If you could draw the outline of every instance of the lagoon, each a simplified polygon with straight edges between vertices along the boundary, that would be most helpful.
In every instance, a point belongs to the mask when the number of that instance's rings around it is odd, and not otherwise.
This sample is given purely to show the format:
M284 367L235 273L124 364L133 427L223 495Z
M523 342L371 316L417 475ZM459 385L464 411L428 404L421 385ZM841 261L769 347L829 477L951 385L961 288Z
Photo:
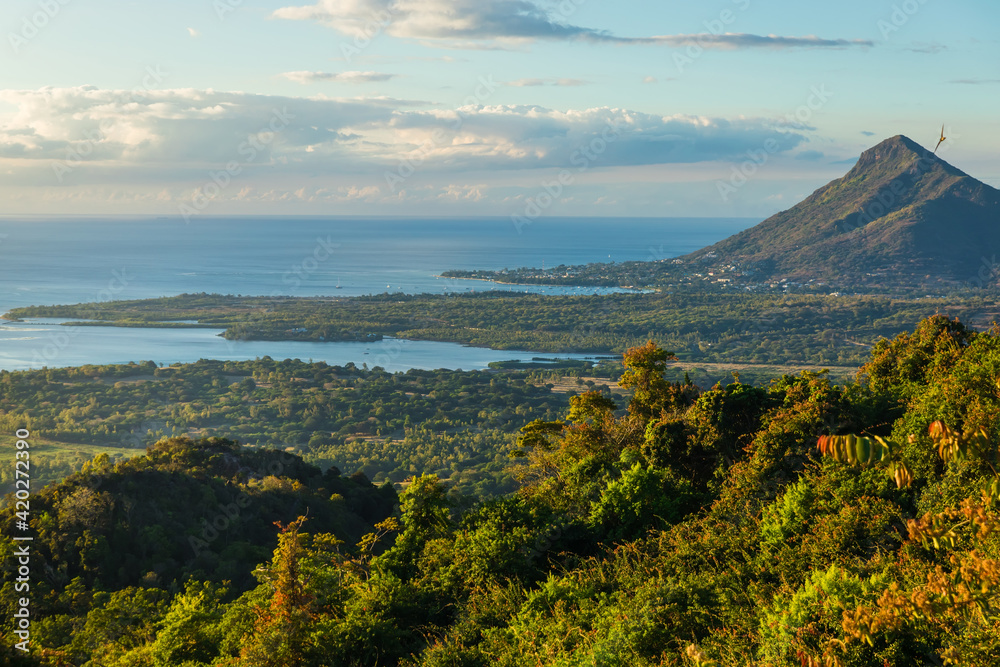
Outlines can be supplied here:
M21 219L0 219L0 314L13 307L148 298L198 292L251 295L352 296L386 293L443 293L510 289L551 294L591 294L612 291L600 288L505 286L484 281L450 280L437 277L448 269L492 269L668 259L701 248L757 223L757 219L652 219L544 218L518 231L507 218L431 219L344 218L205 218L186 224L182 219ZM25 323L0 322L0 369L8 370L149 360L167 364L208 358L240 360L265 356L385 367L387 371L414 368L485 368L490 361L531 358L532 353L488 350L447 343L390 341L375 343L336 342L225 341L215 329L153 329L59 326L56 322L37 321Z
M266 356L276 360L297 359L344 366L351 361L360 367L380 367L390 372L422 369L483 370L490 362L506 360L529 360L535 357L596 360L602 355L582 354L558 354L493 350L450 343L387 338L380 341L322 343L294 341L230 341L219 336L221 329L197 328L128 328L61 325L58 320L41 319L0 323L0 369L10 371L96 364L114 364L152 360L162 364L195 362L201 359L232 360L250 360Z

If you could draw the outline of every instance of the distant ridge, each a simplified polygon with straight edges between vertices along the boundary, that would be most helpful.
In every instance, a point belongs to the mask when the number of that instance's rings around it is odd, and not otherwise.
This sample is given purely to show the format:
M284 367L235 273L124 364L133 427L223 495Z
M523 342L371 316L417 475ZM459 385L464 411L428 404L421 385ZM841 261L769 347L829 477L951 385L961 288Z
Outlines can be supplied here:
M837 286L886 284L914 287L935 284L958 285L988 276L988 281L995 281L994 255L1000 256L1000 191L977 180L901 134L884 141L863 153L855 166L843 177L820 188L799 204L723 241L683 257L684 264L735 265L752 280L822 281ZM991 270L981 271L984 264Z

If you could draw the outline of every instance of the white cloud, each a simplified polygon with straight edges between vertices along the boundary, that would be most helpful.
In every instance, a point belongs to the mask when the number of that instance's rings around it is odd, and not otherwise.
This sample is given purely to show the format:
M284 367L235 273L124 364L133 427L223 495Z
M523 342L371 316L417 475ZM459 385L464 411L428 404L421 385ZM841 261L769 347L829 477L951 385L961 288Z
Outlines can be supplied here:
M397 36L426 39L455 39L472 40L502 38L525 39L601 36L605 33L570 25L560 20L560 16L526 0L320 0L314 5L284 7L275 11L272 16L280 19L317 21L348 35L373 34L384 29Z
M545 79L535 78L525 78L507 82L505 85L513 87L538 87L542 86L565 87L572 87L588 85L590 82L581 79L561 78L557 79L549 78Z
M621 109L601 108L562 111L533 106L490 106L465 107L456 111L414 111L395 115L389 128L400 147L409 144L414 148L403 156L456 169L490 168L495 169L636 165L643 164L684 163L732 159L743 156L747 150L759 150L770 138L783 150L791 150L803 140L803 135L780 128L777 123L766 119L727 119L682 115L662 116Z
M805 150L794 155L794 159L802 161L816 161L821 159L826 156L823 152L815 150Z
M315 144L337 150L357 140L347 128L389 122L395 110L408 103L385 98L339 99L271 96L208 90L182 89L137 92L106 90L87 86L72 88L44 88L37 90L0 90L0 100L17 108L11 116L0 118L0 158L43 159L81 163L185 166L241 160L240 145L281 125L287 125L266 145L260 142L254 160L261 164ZM289 117L288 122L275 120L276 116Z
M545 3L529 0L317 0L316 4L282 7L271 15L278 19L316 21L347 35L368 38L383 32L398 37L425 40L440 40L459 48L483 48L483 41L581 40L600 43L623 44L661 44L674 47L698 44L704 48L730 49L735 48L836 48L873 45L869 40L823 39L815 36L787 37L774 35L726 34L665 35L652 37L620 37L605 31L572 25L568 20L578 6L575 2Z
M871 40L825 39L812 35L801 37L790 37L775 35L759 35L743 33L727 33L723 34L701 33L655 36L641 41L664 44L671 47L698 46L706 49L729 50L748 48L767 48L774 49L797 48L828 48L869 47L874 45Z
M351 185L338 187L303 187L293 190L271 188L265 189L250 187L243 187L232 198L236 202L265 203L273 203L286 201L295 201L313 204L317 203L372 202L381 201L382 197L380 188L376 186Z
M441 188L435 199L455 202L464 201L478 202L486 199L489 188L486 184L471 185L449 184Z
M9 184L57 186L52 170L59 164L72 168L64 186L92 183L124 184L161 190L170 183L200 186L211 173L236 163L240 179L251 179L264 170L269 181L326 174L353 175L383 183L385 173L405 164L417 167L422 178L451 180L436 175L478 171L496 173L526 169L555 168L579 171L622 166L689 163L737 159L773 140L780 151L791 151L805 140L802 131L775 120L760 118L717 118L677 114L664 116L608 107L560 110L528 105L471 105L457 109L421 108L422 103L382 98L289 97L189 89L150 91L139 94L89 87L0 90L0 101L13 105L15 112L0 118L0 169L13 166L16 177L3 180Z
M948 49L947 45L935 42L917 42L911 46L904 49L904 50L915 53L928 54L936 54Z
M187 31L188 32L190 37L195 38L200 37L201 35L200 31L190 27L189 28L188 26Z
M317 71L294 71L282 74L283 77L297 83L308 84L323 82L358 83L382 82L391 80L397 75L370 71L350 71L337 73Z

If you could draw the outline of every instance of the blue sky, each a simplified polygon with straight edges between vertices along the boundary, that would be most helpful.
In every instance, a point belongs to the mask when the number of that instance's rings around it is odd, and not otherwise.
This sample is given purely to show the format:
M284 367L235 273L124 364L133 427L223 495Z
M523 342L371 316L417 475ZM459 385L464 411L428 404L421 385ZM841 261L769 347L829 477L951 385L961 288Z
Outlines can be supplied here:
M944 158L980 179L1000 187L1000 37L1000 5L993 0L847 0L836 3L748 0L634 2L511 0L252 0L5 0L0 15L0 214L112 214L215 215L246 214L721 216L762 217L789 207L826 182L843 174L862 150L899 133L931 147L945 122Z

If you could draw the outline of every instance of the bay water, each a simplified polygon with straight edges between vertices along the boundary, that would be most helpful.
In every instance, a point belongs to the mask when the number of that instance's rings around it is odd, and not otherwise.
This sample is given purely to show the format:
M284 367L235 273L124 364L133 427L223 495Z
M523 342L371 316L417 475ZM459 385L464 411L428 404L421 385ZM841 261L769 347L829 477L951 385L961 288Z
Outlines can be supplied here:
M354 296L387 293L436 294L500 289L553 294L607 293L605 288L517 286L440 278L447 269L496 269L610 262L663 260L691 252L755 224L757 219L659 218L543 218L517 228L509 218L424 219L315 217L261 218L204 218L190 221L166 218L0 218L0 314L14 307L149 298L187 293L310 296ZM11 370L150 360L160 363L189 362L202 358L249 359L265 356L384 367L388 370L451 368L480 369L492 361L546 356L526 352L489 350L446 343L386 340L377 343L260 341L226 342L213 328L151 329L61 326L59 322L40 320L21 323L0 321L0 369ZM558 355L564 358L587 358L583 355Z

